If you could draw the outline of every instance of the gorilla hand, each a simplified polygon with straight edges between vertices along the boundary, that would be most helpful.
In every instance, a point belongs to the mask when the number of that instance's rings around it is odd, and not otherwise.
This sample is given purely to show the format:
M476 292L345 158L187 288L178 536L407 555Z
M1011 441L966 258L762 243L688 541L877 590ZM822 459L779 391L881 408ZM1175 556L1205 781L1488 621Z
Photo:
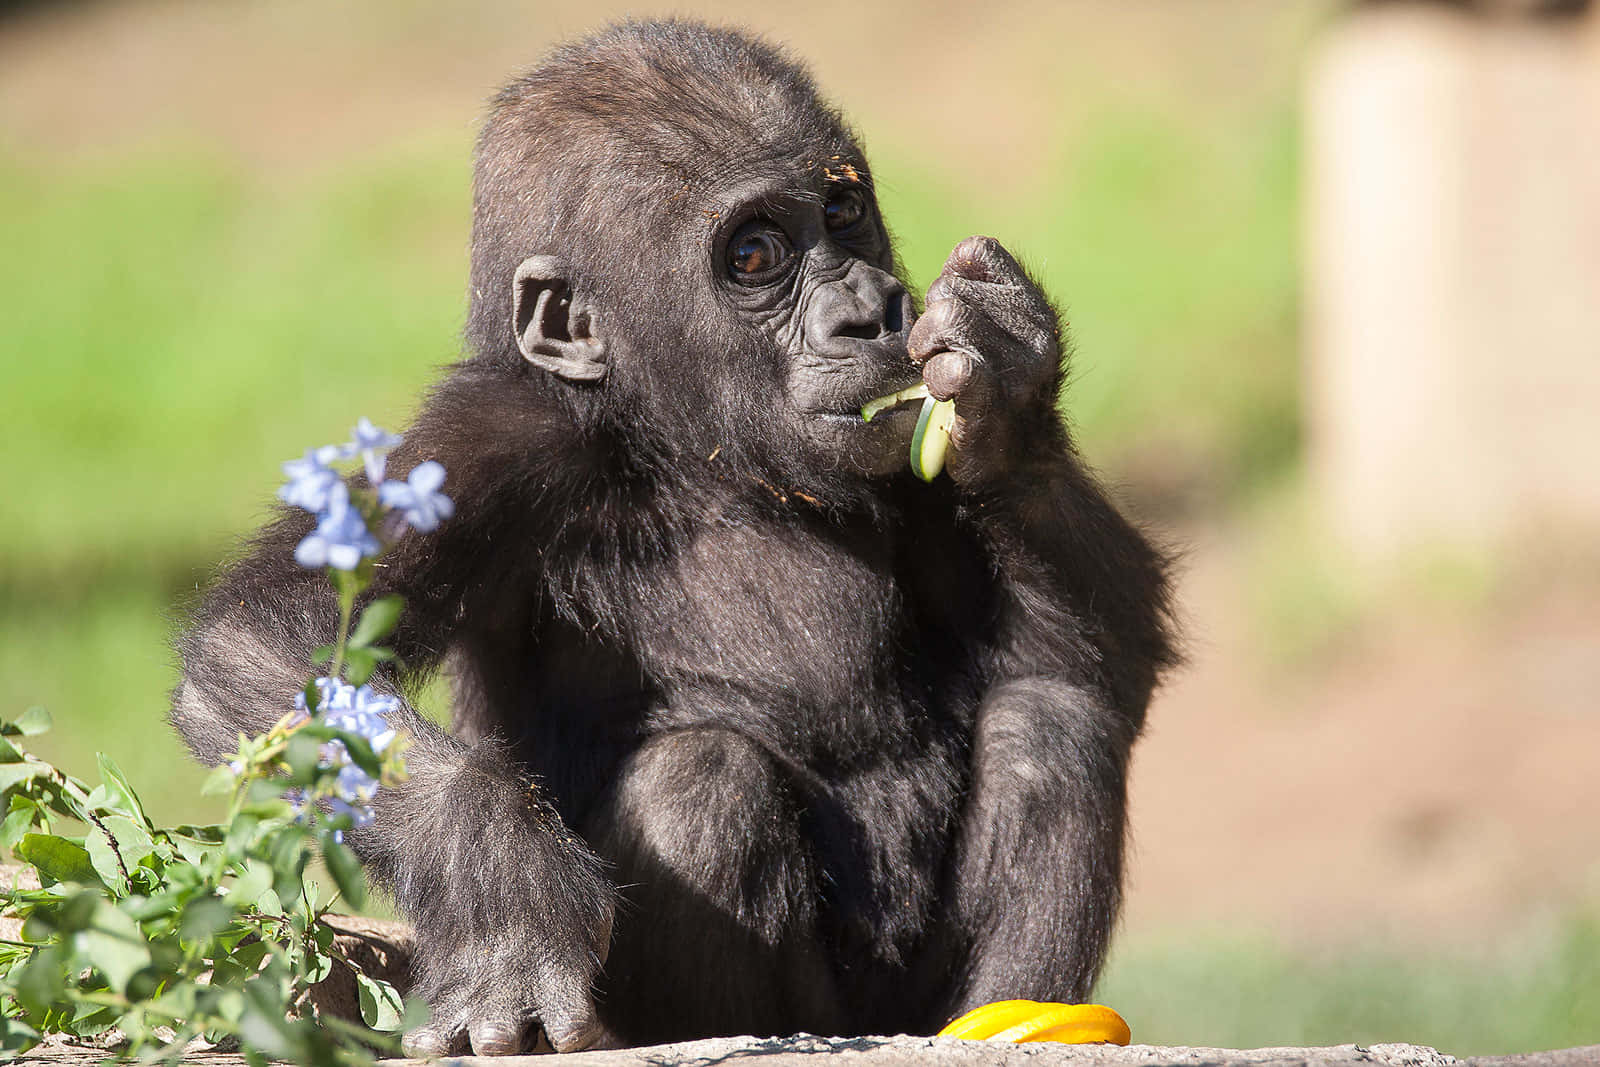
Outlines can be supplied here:
M955 426L946 470L957 484L972 491L986 488L1008 473L1053 424L1060 379L1061 348L1056 313L1040 289L1004 248L994 239L975 235L958 244L927 294L926 310L911 329L908 344L912 359L920 364L929 393L939 400L957 398Z
M405 1036L404 1047L421 1055L473 1054L510 1055L531 1051L540 1028L556 1051L577 1051L593 1045L600 1036L592 988L609 949L615 896L595 855L562 825L558 816L534 787L521 786L505 777L474 773L470 766L452 777L450 807L421 823L426 833L412 833L416 851L394 889L415 927L414 992L432 1009L429 1023Z

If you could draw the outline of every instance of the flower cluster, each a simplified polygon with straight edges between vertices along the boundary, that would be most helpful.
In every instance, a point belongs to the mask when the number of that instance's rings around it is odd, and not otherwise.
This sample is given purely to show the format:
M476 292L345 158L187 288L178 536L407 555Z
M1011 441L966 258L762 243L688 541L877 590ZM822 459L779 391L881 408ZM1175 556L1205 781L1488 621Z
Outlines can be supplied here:
M342 445L330 445L308 450L303 457L282 464L288 481L277 493L282 501L312 513L318 519L315 529L301 540L294 552L297 563L310 569L328 567L353 572L364 559L376 557L383 547L368 524L384 508L400 512L405 524L420 532L431 532L454 513L453 501L439 491L445 479L444 467L432 460L417 464L405 481L384 481L387 453L402 440L362 417L354 429L352 440ZM332 463L360 456L375 494L356 499Z
M374 692L368 685L358 687L324 676L316 678L314 683L319 693L318 716L325 724L364 737L380 757L398 735L386 717L399 708L398 698ZM367 825L374 817L371 803L380 783L352 761L343 742L335 740L321 746L321 766L339 768L336 792L330 803L335 813L350 815L355 826ZM296 694L294 705L303 715L306 711L305 694Z

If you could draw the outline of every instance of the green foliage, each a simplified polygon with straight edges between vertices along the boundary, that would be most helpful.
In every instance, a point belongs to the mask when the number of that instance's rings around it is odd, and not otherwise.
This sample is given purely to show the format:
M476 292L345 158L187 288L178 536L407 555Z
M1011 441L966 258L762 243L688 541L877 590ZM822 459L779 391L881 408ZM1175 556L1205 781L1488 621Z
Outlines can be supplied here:
M86 1039L120 1031L123 1053L177 1061L190 1038L236 1042L253 1063L272 1058L317 1065L370 1063L374 1052L398 1053L398 1031L418 1021L390 985L361 972L341 951L323 917L339 895L358 905L366 891L359 864L340 838L352 817L322 814L318 801L338 796L338 766L320 758L323 745L339 741L361 769L392 782L400 773L400 746L391 744L380 761L365 737L293 715L259 738L242 738L235 762L214 772L207 786L229 796L228 815L220 825L157 827L112 759L100 757L101 784L92 787L31 754L20 743L47 730L49 717L35 708L12 722L0 722L0 843L37 875L38 889L16 884L0 891L5 913L23 919L20 940L0 942L0 1053L20 1054L52 1031ZM364 1027L318 1014L307 996L312 985L328 975L337 959L356 970ZM323 900L304 874L313 851L319 850L340 892Z

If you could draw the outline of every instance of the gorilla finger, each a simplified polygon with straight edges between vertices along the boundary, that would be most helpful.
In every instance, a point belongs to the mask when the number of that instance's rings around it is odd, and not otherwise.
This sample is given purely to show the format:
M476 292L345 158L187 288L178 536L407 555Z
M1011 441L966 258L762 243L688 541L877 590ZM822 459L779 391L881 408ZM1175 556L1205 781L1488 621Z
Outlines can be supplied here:
M976 363L971 355L962 351L947 350L936 353L927 360L922 369L923 379L931 396L940 401L955 398L969 384Z
M468 1029L473 1055L488 1056L517 1055L525 1051L532 1043L533 1020L525 1015L505 1013L479 1015L470 1022Z
M949 350L962 350L978 363L984 363L990 354L998 351L1013 343L988 315L985 309L965 300L953 299L930 304L927 312L917 321L908 337L908 352L913 362L920 364L939 352Z
M445 1056L462 1054L468 1051L467 1036L461 1029L442 1025L427 1025L409 1032L402 1039L402 1050L408 1055L423 1057Z
M933 338L946 335L951 332L952 322L959 314L958 304L952 300L928 301L921 316L917 318L908 334L907 345L910 358L919 364L937 351L938 347L929 343Z
M1017 284L1025 280L1026 275L1020 265L998 241L988 236L974 235L962 240L948 257L942 273L986 284Z
M581 1051L594 1045L603 1035L603 1029L590 1006L581 1009L563 1012L547 1012L543 1022L544 1034L557 1052L572 1052Z
M926 298L930 304L936 300L955 299L965 300L983 308L1000 327L1031 347L1038 348L1040 333L1056 334L1057 316L1047 297L1028 273L999 243L989 238L974 237L962 242L952 254L944 270L929 288Z

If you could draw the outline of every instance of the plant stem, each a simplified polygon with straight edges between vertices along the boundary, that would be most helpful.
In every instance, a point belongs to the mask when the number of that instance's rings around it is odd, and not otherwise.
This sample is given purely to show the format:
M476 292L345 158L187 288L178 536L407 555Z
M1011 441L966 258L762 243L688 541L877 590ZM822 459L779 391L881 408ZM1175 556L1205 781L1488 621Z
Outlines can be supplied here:
M339 595L340 619L330 677L336 680L341 678L356 593L356 577L351 573L342 581L335 580Z

